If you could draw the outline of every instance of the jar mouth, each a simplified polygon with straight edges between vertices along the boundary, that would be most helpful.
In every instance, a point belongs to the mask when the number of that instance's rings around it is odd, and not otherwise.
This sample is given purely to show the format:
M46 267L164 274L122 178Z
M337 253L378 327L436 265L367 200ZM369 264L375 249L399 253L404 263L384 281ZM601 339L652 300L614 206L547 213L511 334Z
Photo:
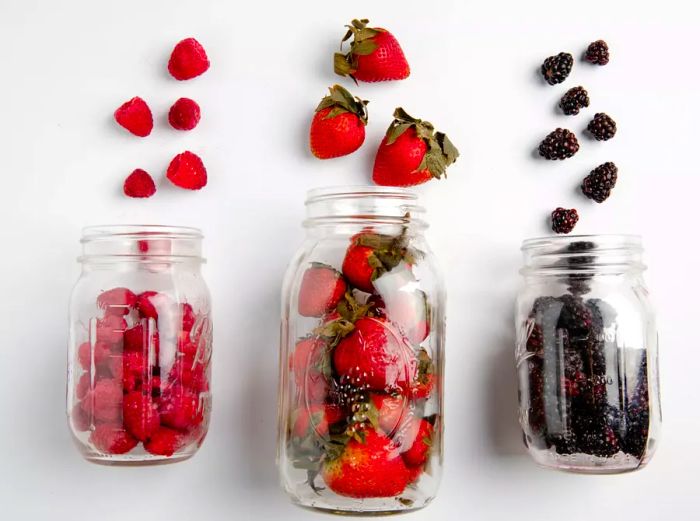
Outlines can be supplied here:
M122 238L144 239L152 238L165 239L202 239L203 235L200 229L192 227L180 226L127 224L125 225L95 225L87 226L82 229L82 235L81 242L85 242L94 240Z

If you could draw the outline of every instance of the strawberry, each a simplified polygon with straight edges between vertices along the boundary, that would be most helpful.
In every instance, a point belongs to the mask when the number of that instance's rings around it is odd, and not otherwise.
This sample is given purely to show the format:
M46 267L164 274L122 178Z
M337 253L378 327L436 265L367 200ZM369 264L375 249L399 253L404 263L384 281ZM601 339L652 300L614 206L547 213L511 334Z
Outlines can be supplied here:
M330 489L339 495L361 499L366 498L393 497L401 494L407 486L410 474L399 453L397 446L386 436L372 429L366 429L359 432L350 440L337 458L324 460L321 471L324 480Z
M326 346L325 342L317 338L304 338L297 343L291 357L291 362L299 395L302 399L302 403L311 404L321 403L326 399L329 389L328 379L330 372L329 360L325 352Z
M335 85L329 88L330 95L323 98L317 108L311 124L310 133L310 148L313 155L320 159L327 159L347 155L357 150L363 143L365 139L365 129L368 119L366 108L368 102L354 96L340 85Z
M141 97L135 97L120 106L114 113L114 118L118 124L133 134L140 137L145 137L149 135L153 128L153 119L151 111L146 102Z
M125 180L123 186L123 191L126 196L134 198L148 198L155 194L156 188L154 180L145 170L139 169L135 169Z
M175 430L165 427L161 427L144 443L144 447L150 454L165 456L171 456L185 445L188 440L185 435Z
M186 151L175 156L170 163L166 172L166 176L174 185L185 189L194 190L198 190L207 185L207 171L201 159L195 154L189 151Z
M410 116L401 108L397 108L394 113L394 119L380 145L376 154L373 172L373 180L377 185L396 186L412 186L424 183L434 178L440 178L445 175L447 167L456 161L459 152L443 132L435 132L432 124Z
M435 380L435 367L433 362L428 353L425 349L420 349L417 354L417 358L418 362L416 376L410 387L410 396L415 400L425 399L429 397L434 386Z
M140 441L145 441L160 427L160 421L157 406L149 394L144 394L139 391L134 391L129 393L124 396L123 405L123 423L128 432Z
M399 436L401 440L401 447L405 450L401 453L406 466L413 467L425 465L432 442L433 426L429 422L424 419L413 418L408 424L406 429Z
M165 426L180 430L185 430L194 427L203 421L203 411L200 406L199 395L186 389L181 385L176 384L168 389L163 395L160 402L159 410L162 424Z
M200 43L195 38L187 38L179 42L174 48L171 54L168 64L168 70L173 77L178 80L186 80L191 79L200 75L207 71L210 65L206 52Z
M189 98L179 98L170 108L168 116L168 120L171 126L178 130L191 130L195 128L199 122L200 118L200 107L195 101Z
M370 389L381 391L392 391L402 389L407 389L416 372L416 363L414 354L404 339L399 337L385 322L378 319L365 317L358 320L352 333L340 341L333 354L334 367L341 378L365 385Z
M348 27L348 31L341 42L341 49L343 43L353 37L349 52L345 54L339 53L334 54L334 70L338 75L352 77L355 81L374 82L406 79L410 74L410 68L404 55L403 51L395 37L387 29L366 27L370 20L364 19L360 20L354 19Z
M138 445L138 441L134 438L120 426L116 424L102 424L97 426L90 436L90 441L99 452L110 454L123 454L128 452Z
M343 419L344 415L341 409L337 405L328 404L324 405L312 405L307 408L302 406L294 412L295 417L292 434L299 438L304 438L312 432L321 437L326 437L329 433L329 426L334 424Z
M399 427L408 412L404 398L399 396L394 396L383 393L371 393L370 397L372 405L377 410L379 427L388 435L393 434Z
M342 275L330 266L320 263L312 263L311 267L307 269L304 273L299 291L298 306L298 311L302 316L313 317L319 317L335 309L338 303L345 293L347 287Z
M136 304L137 297L131 290L122 287L118 287L102 292L97 298L97 306L104 311L106 315L127 315Z

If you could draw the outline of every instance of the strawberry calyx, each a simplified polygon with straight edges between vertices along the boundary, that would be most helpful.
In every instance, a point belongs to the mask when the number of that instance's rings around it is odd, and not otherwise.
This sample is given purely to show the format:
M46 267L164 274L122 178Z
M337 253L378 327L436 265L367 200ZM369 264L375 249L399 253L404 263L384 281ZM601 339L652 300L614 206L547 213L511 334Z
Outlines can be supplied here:
M343 76L350 76L357 84L357 81L354 75L357 70L358 64L357 57L361 55L370 55L376 50L378 46L374 39L376 36L385 31L384 29L367 27L369 19L353 19L350 25L345 26L349 29L341 41L341 52L344 43L352 37L353 41L350 44L350 48L348 52L344 54L340 52L334 54L334 70L336 74Z
M372 280L375 280L385 273L390 271L404 261L409 264L414 264L418 252L408 246L409 242L406 227L399 236L391 236L382 234L370 233L362 233L355 236L353 240L354 244L367 247L373 250L372 254L368 258L368 262L373 269Z
M446 174L447 167L456 161L459 156L459 151L444 133L436 132L432 123L412 117L402 107L397 107L394 112L394 118L386 133L386 145L390 146L405 132L411 128L415 129L417 138L422 139L427 146L427 150L420 164L415 171L428 170L432 176L439 179Z
M351 113L356 115L364 125L367 125L368 117L367 105L369 102L351 94L348 90L341 86L336 84L329 88L330 94L324 97L316 108L316 113L328 108L332 109L322 119L330 119L344 113Z

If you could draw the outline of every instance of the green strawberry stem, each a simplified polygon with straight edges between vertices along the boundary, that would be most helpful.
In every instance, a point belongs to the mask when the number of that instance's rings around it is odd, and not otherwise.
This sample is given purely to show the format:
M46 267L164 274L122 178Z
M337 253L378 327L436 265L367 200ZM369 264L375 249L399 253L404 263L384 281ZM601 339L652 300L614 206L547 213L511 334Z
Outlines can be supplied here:
M334 54L334 71L341 76L350 76L357 83L354 74L357 70L357 56L371 54L376 50L377 46L373 38L385 30L377 28L368 28L369 19L353 19L350 25L345 26L349 29L341 41L340 48L341 52ZM345 54L342 54L343 44L353 36L349 51Z
M368 121L367 105L369 102L358 97L354 97L350 92L343 87L336 84L329 88L330 95L324 97L316 108L316 113L327 108L331 108L331 111L326 115L324 119L329 119L337 116L343 113L351 113L357 115L360 120L366 125Z

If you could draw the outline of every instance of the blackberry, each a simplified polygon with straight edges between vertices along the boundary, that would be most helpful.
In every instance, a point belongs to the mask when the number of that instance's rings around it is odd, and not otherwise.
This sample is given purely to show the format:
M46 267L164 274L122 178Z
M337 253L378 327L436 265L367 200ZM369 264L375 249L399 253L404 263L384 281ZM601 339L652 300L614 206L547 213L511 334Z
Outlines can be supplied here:
M583 181L581 187L584 195L598 203L604 202L611 194L612 189L616 186L618 169L613 162L607 162L595 168Z
M593 326L593 315L581 298L570 295L565 295L560 298L563 305L558 322L557 327L568 330L569 337L573 342L582 339L587 340Z
M579 149L579 144L575 134L567 129L558 128L546 136L539 146L539 155L548 160L561 160L572 157Z
M552 434L546 436L545 440L548 447L554 449L557 454L564 455L570 455L579 452L575 437L571 434Z
M573 66L573 56L569 53L562 52L557 55L548 57L541 66L541 72L546 82L550 85L555 85L563 82L567 78L571 71Z
M609 49L607 43L603 40L598 40L591 43L586 50L584 57L585 60L593 64L602 65L606 65L609 61Z
M578 114L581 108L588 107L590 104L590 100L587 92L581 85L568 90L561 99L559 103L559 106L566 115L574 115Z
M582 254L596 247L595 243L588 241L577 241L568 244L564 251L564 258L558 264L574 270L578 270L583 267L590 265L594 262L596 257ZM568 289L573 295L580 295L590 292L590 287L589 283L592 278L591 274L575 272L566 277L569 284Z
M559 207L551 213L552 225L552 229L555 233L562 234L568 234L573 230L579 219L576 209L566 209Z
M606 141L614 137L617 129L615 121L611 117L604 113L597 113L589 123L587 129L594 137L597 141Z

